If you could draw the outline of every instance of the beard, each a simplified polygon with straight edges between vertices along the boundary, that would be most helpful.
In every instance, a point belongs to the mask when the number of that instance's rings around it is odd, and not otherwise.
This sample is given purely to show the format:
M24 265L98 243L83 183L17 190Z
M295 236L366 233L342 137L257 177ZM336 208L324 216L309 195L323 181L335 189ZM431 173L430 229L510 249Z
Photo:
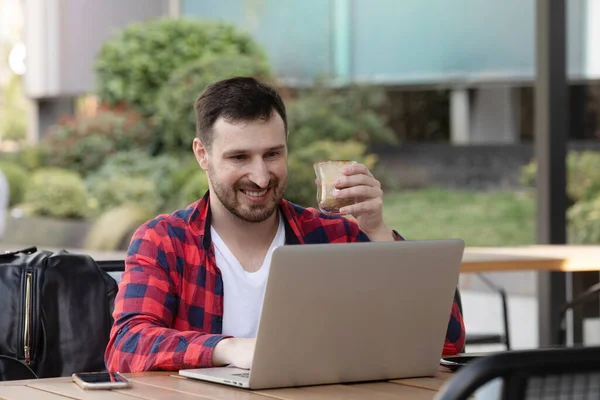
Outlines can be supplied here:
M215 179L214 170L209 166L208 171L209 179L214 193L220 201L229 212L245 222L254 223L259 223L264 221L273 215L278 208L284 194L287 182L287 177L282 180L273 175L270 175L270 181L267 187L266 199L259 203L253 203L247 199L245 194L241 191L251 191L260 192L266 190L246 179L242 179L236 182L231 188Z

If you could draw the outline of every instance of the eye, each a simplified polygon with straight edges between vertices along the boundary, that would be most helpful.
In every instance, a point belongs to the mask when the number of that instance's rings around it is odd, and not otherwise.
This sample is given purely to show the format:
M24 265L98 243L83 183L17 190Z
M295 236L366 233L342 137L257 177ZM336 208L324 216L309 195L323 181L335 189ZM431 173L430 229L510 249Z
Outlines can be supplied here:
M246 155L242 154L238 154L238 155L231 156L230 158L234 160L241 161L246 159Z
M278 156L279 154L279 152L275 151L271 152L269 152L264 155L268 158L274 158Z

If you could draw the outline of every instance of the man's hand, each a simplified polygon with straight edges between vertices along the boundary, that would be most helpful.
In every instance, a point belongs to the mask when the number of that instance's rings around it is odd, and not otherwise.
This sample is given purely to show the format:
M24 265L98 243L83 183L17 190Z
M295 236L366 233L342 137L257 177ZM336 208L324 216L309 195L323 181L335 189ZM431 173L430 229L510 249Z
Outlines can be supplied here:
M216 346L213 353L213 366L219 366L232 365L239 368L250 369L253 359L256 338L228 338L220 341Z
M350 214L355 217L361 230L367 234L372 241L394 241L393 231L387 227L383 220L383 192L379 181L375 179L367 167L362 164L353 164L344 168L344 176L340 177L336 183L336 188L341 190L335 193L337 198L356 198L357 200L355 204L344 207L340 210L340 214Z

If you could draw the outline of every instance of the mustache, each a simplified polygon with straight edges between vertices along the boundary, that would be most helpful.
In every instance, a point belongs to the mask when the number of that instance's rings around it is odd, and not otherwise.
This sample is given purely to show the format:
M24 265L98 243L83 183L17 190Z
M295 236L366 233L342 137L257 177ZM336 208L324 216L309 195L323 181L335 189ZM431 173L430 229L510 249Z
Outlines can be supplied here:
M279 182L280 181L276 178L271 178L268 185L267 186L263 188L256 184L250 181L240 182L236 184L236 188L240 190L256 191L260 191L278 186Z

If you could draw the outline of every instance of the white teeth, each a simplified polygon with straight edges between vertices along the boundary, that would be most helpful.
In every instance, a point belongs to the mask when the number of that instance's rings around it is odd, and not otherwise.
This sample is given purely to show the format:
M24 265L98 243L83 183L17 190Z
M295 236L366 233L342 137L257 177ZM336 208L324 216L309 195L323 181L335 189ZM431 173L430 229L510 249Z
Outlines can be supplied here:
M266 188L264 191L260 192L256 192L244 191L245 194L251 197L260 197L265 195L267 191Z

